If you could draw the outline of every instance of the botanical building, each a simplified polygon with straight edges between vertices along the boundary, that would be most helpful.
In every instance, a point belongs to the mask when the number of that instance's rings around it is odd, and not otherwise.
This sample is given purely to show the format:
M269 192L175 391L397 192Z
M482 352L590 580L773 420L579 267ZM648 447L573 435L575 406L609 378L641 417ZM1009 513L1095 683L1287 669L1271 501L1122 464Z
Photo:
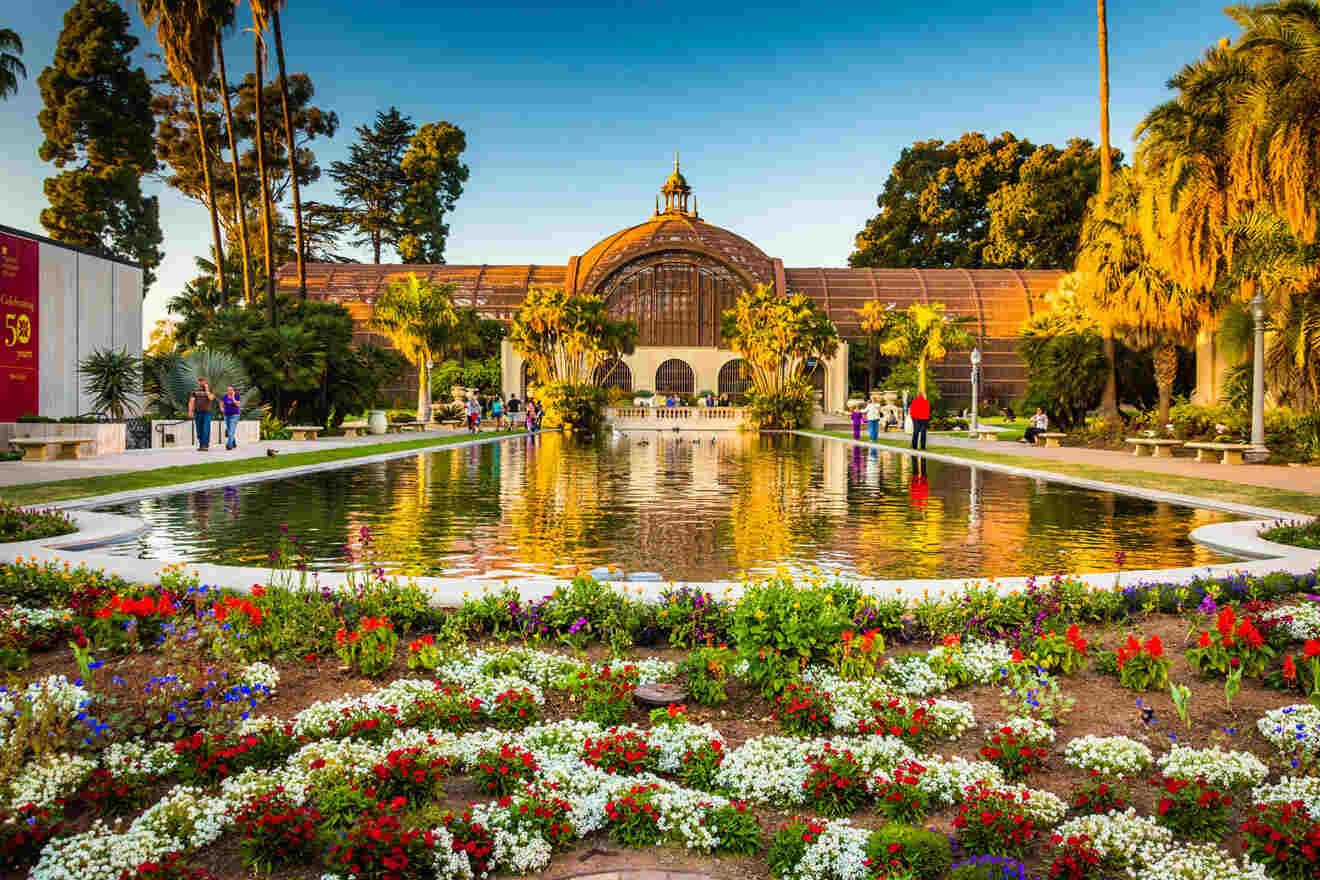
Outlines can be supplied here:
M827 312L845 340L863 337L856 310L872 299L903 309L916 302L944 302L952 313L972 316L984 353L982 371L984 394L1012 400L1026 393L1025 370L1016 352L1018 330L1064 273L1057 271L788 267L736 233L704 221L677 161L647 220L611 234L561 265L408 265L308 264L308 295L342 303L361 323L367 320L374 297L393 280L413 272L434 283L455 283L457 304L476 306L485 316L509 321L530 288L557 286L602 296L615 316L633 318L639 325L638 348L609 372L607 384L659 393L740 392L745 386L736 357L720 337L720 316L743 291L761 283L809 295ZM847 395L847 345L834 358L818 365L812 376L830 410L842 408ZM932 368L946 398L961 400L970 396L968 354L959 352ZM522 394L530 377L506 343L503 358L503 391ZM298 285L293 266L283 267L279 284L288 289Z

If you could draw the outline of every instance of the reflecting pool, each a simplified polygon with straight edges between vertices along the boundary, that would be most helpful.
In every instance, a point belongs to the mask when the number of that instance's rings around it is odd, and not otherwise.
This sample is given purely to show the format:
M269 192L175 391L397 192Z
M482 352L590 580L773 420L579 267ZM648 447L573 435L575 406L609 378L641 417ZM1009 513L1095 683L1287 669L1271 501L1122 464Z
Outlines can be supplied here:
M586 447L553 435L527 437L231 487L157 497L99 509L143 518L151 530L137 539L105 548L108 552L171 561L265 566L283 525L297 539L311 569L341 569L364 527L372 534L375 557L390 572L449 576L570 575L577 570L609 565L685 580L716 580L814 569L855 578L929 578L1111 570L1121 550L1128 569L1186 566L1226 560L1188 540L1191 529L1233 516L937 462L925 465L909 455L790 435L651 434L612 438Z

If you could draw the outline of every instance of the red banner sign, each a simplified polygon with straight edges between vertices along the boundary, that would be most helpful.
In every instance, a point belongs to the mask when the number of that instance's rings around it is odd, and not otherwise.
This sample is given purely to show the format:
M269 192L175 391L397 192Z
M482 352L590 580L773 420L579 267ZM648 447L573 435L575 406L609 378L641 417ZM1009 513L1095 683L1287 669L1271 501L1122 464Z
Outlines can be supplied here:
M25 414L38 414L38 327L39 255L37 242L0 233L0 421L12 421Z

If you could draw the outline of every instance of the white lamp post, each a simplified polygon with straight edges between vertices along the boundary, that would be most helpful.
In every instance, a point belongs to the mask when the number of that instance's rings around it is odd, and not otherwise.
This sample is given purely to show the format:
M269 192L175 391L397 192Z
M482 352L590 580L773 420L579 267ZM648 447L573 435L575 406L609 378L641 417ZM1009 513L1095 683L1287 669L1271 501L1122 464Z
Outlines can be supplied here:
M425 362L425 376L424 380L425 386L424 412L419 414L420 419L425 425L430 423L432 415L432 394L430 384L431 371L433 363L430 359Z
M1264 416L1264 344L1266 309L1266 302L1262 293L1258 291L1250 302L1254 323L1253 384L1252 401L1251 450L1252 457L1262 461L1269 455L1265 443Z
M979 405L978 401L979 393L980 367L982 360L982 354L979 345L970 352L971 370L971 405L970 432L974 437L979 429Z

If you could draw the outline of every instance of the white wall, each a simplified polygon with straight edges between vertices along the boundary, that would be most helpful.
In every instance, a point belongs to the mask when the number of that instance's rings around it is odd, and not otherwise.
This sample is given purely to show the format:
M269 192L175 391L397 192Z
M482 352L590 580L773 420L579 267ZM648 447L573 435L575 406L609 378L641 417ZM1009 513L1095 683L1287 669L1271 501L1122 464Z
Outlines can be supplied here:
M77 364L95 350L111 347L139 356L142 351L142 270L42 241L39 246L38 346L38 396L40 415L58 418L90 412L90 398L82 387Z

